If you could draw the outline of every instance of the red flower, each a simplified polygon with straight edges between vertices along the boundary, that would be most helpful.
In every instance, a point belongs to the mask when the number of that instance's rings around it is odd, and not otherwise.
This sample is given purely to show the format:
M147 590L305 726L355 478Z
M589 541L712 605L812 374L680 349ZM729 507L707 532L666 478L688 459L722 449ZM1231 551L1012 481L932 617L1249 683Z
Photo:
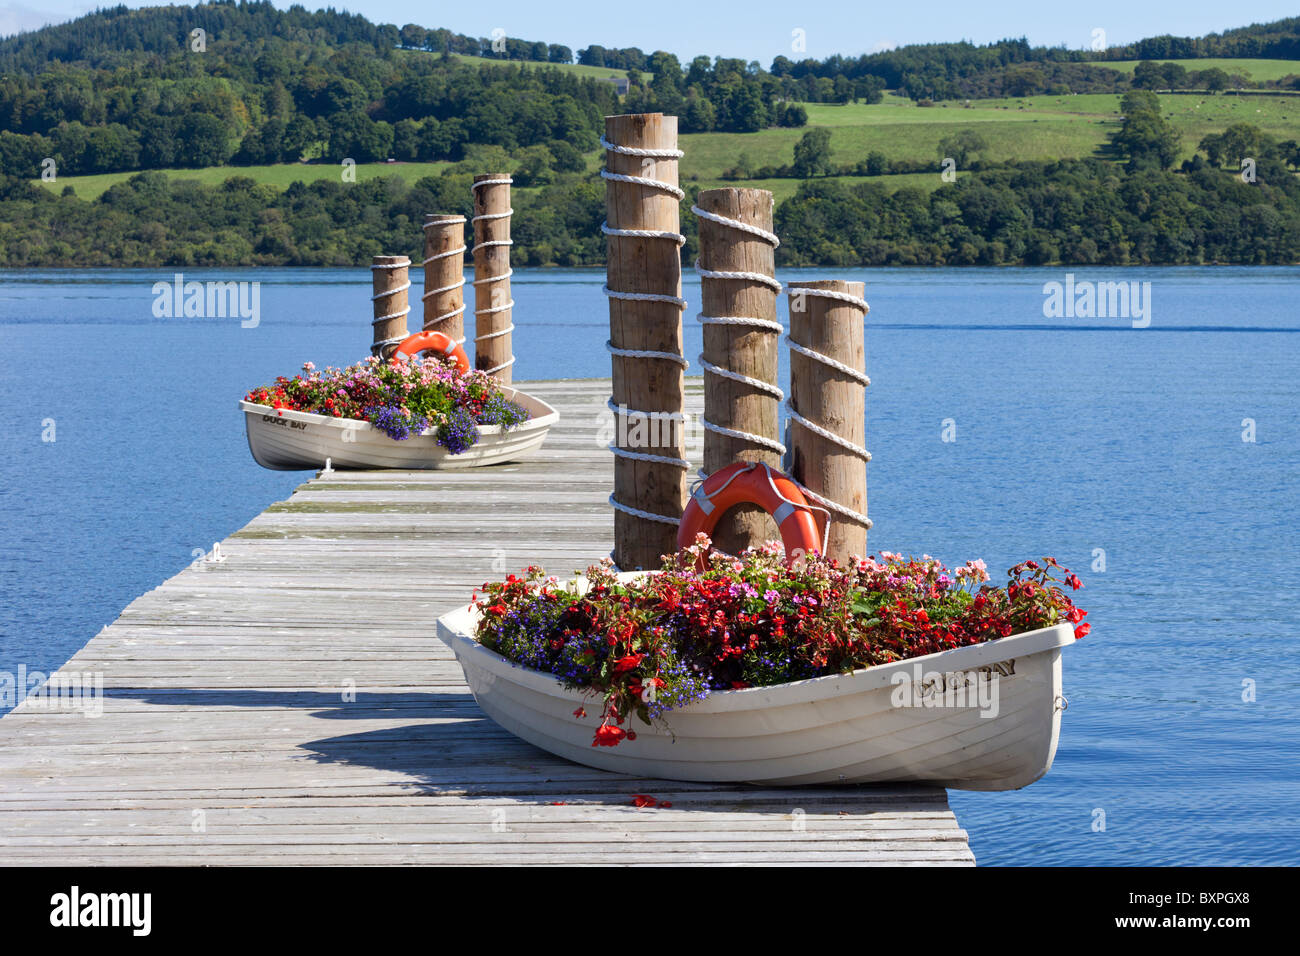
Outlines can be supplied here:
M1091 626L1088 622L1075 627L1074 631L1076 639L1085 637L1090 631Z
M588 716L584 708L580 706L573 712L574 717L580 719Z
M638 653L625 656L614 661L614 673L623 673L631 670L638 666L645 657L643 653Z
M657 799L652 796L643 794L637 794L633 796L633 803L637 808L656 807L658 804Z
M617 746L625 736L627 736L626 732L617 726L607 724L603 724L596 730L592 746Z
M1076 574L1071 574L1066 577L1065 581L1072 589L1077 590L1084 586Z

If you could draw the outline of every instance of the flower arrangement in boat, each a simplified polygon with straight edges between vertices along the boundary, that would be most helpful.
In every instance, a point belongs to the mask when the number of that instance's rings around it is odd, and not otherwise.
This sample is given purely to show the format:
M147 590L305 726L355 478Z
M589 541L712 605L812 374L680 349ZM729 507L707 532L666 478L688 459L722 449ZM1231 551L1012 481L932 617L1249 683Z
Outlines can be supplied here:
M457 455L478 443L478 425L498 425L505 431L529 419L529 413L520 405L507 399L492 378L481 371L460 372L453 363L434 358L413 362L384 363L373 356L345 368L328 367L318 371L312 362L303 364L303 373L292 378L280 376L271 384L252 389L244 400L279 410L292 410L369 422L397 442L424 433L435 435L438 443Z
M695 546L665 557L661 572L620 582L609 561L587 568L587 590L561 583L536 566L485 586L473 600L481 614L475 638L484 646L519 665L559 676L568 688L585 690L603 699L593 746L613 746L637 736L628 719L632 714L648 724L717 690L776 685L929 654L1067 622L1081 638L1091 629L1065 590L1083 587L1079 579L1051 557L1011 567L1006 587L991 586L983 561L971 561L951 571L927 554L918 559L886 552L845 566L816 555L791 563L775 541L734 558L710 551L708 537L699 535ZM581 706L573 716L586 717Z

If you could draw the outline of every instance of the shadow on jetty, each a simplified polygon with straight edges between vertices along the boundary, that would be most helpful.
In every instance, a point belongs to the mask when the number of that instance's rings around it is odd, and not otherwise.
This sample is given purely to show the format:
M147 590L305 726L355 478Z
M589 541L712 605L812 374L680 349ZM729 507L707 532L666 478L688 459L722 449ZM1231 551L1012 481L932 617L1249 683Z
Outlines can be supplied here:
M671 800L675 808L717 811L721 807L758 813L790 814L793 800L810 814L824 814L947 810L946 793L942 789L911 785L769 788L740 784L708 784L635 777L586 767L545 752L504 730L482 713L471 694L463 692L357 691L355 702L341 702L339 691L292 690L107 690L106 695L155 705L213 709L304 709L320 720L390 722L389 726L308 741L297 746L317 763L374 769L385 776L375 781L376 790L392 788L395 795L453 796L465 799L514 799L521 803L629 805L637 793ZM410 779L395 781L394 773Z

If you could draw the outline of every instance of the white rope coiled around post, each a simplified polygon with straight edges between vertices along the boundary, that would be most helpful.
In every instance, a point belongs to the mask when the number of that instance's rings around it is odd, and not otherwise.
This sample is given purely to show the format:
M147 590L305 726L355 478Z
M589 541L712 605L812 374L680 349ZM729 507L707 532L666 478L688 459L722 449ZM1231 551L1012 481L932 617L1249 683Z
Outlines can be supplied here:
M478 317L512 310L516 303L512 298L506 303L483 308L478 307L478 287L508 280L515 272L508 264L505 272L472 280L471 285L475 288L476 298L474 314L476 319L476 343L507 335L515 329L513 323L504 328L485 334L479 333ZM509 219L515 211L511 208L504 212L475 214L470 221L471 227L479 222ZM492 247L509 247L514 244L512 238L474 243L472 253ZM493 185L513 185L513 177L505 177L472 182L471 193L481 187ZM489 375L509 367L517 361L513 354L508 360L483 371Z
M468 248L463 244L458 247L428 256L421 261L421 266L426 267L432 262L458 255L463 255ZM466 307L463 302L459 307L426 321L426 327L449 320L464 314ZM465 216L441 219L424 223L423 229L427 232L430 228L463 224L467 222ZM450 285L426 291L421 295L421 301L425 301L436 295L463 287L466 283L463 274L460 281ZM462 346L467 339L463 335L455 341Z
M404 309L382 315L372 319L372 327L386 321L408 316L411 310L409 302ZM411 283L409 278L404 284L394 288L371 296L372 303L411 289ZM409 260L390 263L376 263L371 265L372 271L377 270L404 269L409 268L410 262ZM405 340L406 335L387 338L373 343L371 349L377 348L381 349L389 345L397 344Z
M371 295L372 302L387 298L410 289L412 284L409 280L404 284L382 293ZM376 317L372 320L372 324L377 324L382 321L400 317L407 315L411 311L409 301L407 307L400 311Z
M652 178L615 173L603 168L600 173L602 179L636 185L665 192L681 201L686 193L674 184ZM683 234L669 230L625 229L611 227L606 220L600 228L604 236L646 239L666 239L681 247L687 239ZM609 298L626 301L659 302L673 305L683 310L689 305L683 297L671 294L626 292L612 289L606 284L601 291ZM616 154L649 158L680 159L685 155L681 150L633 147L611 143L602 135L599 142L603 149ZM606 349L612 356L659 359L679 364L684 370L690 364L681 354L663 351L619 348L607 339ZM683 458L624 450L615 440L607 446L613 454L626 459L670 465L689 470L689 462ZM684 414L668 412L649 412L616 406L611 398L606 402L617 418L621 415L626 418L642 417L652 420L686 421ZM680 518L655 514L620 503L611 493L608 503L617 510L644 519L672 525L680 525Z
M781 242L776 234L758 226L705 210L693 204L690 211L698 217L755 236L777 248ZM699 359L702 368L708 373L747 385L771 395L778 400L784 398L784 392L774 383L742 374L707 361L701 352ZM767 286L779 294L784 286L773 277L763 273L736 271L705 270L697 257L694 267L702 279L731 280L756 282ZM706 430L758 445L783 455L787 449L782 442L763 436L722 426L701 417L701 424ZM746 326L779 333L783 330L779 322L752 316L709 316L701 312L696 318L703 324Z
M809 420L796 411L788 398L784 406L791 420L809 431L859 457L865 462L871 461L871 454L867 449ZM870 379L865 373L828 356L795 342L787 334L783 340L793 351L812 360L817 361L866 386L870 386ZM869 530L873 523L867 516L817 493L792 477L795 483L805 495L819 504ZM858 308L866 315L871 308L864 298L828 289L799 288L795 294L820 297L844 302Z

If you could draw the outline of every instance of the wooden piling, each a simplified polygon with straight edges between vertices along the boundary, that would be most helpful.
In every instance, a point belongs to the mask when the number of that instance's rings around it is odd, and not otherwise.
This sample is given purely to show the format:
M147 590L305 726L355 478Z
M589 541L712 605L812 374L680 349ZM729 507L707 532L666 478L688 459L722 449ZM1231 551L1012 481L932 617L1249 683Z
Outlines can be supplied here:
M769 191L756 189L724 188L701 191L696 204L700 211L761 230L769 237L700 215L699 222L703 336L704 350L700 357L705 383L703 469L710 474L738 461L756 461L780 468L778 362L779 327L776 304L779 287L774 278L773 196ZM714 532L715 546L731 554L781 537L773 519L759 506L742 504L722 516ZM748 382L728 376L727 372L752 380ZM719 428L751 437L723 433Z
M406 256L375 256L372 260L373 311L374 317L371 353L383 359L387 358L393 350L408 334L407 319L410 310L408 292L410 287L409 274L410 259Z
M837 279L787 283L790 304L790 339L794 344L856 371L857 375L791 349L791 420L789 428L792 478L825 501L819 502L833 510L826 554L843 562L852 555L865 556L869 521L867 514L865 430L864 308L847 301L813 294L808 290L824 290L862 300L865 284ZM842 440L834 441L801 424L798 415Z
M624 570L659 567L661 555L676 551L676 533L685 502L682 325L680 230L676 117L653 113L605 117L605 140L619 149L606 149L607 256L612 374L612 403L616 408L614 489L615 515L614 562ZM627 294L659 297L651 299L619 298ZM654 235L618 234L630 230L650 232ZM609 177L635 177L642 183ZM636 511L656 516L659 520L638 515Z
M465 216L428 214L423 225L424 239L424 257L423 330L442 332L461 344L465 342L464 324L464 254L466 250L463 226L466 221Z
M511 179L506 173L489 173L476 176L472 188L473 198L475 322L475 368L488 372L500 383L509 384L514 360L512 349L512 314L510 249Z

